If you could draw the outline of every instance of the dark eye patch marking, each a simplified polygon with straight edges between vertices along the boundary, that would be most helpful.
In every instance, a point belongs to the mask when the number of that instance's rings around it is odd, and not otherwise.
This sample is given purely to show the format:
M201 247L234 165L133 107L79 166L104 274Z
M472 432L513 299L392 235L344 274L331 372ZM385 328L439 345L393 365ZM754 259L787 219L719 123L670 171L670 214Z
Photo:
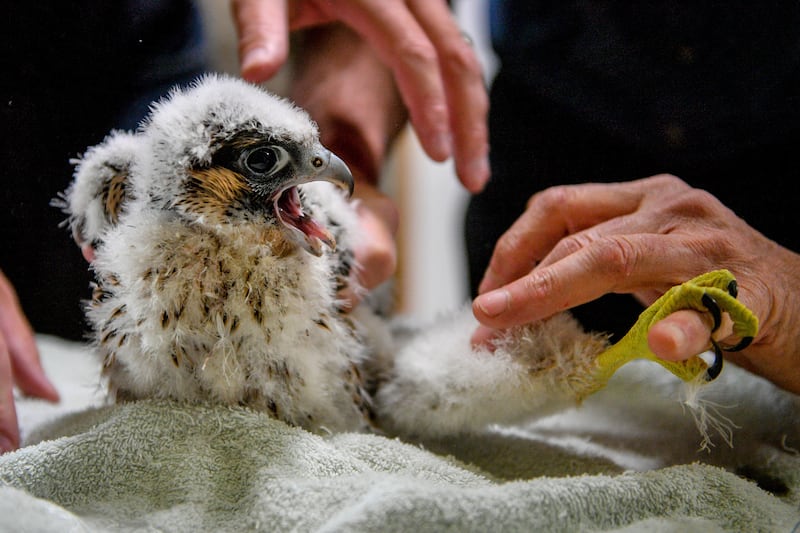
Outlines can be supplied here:
M251 179L257 179L266 175L280 175L289 162L299 157L299 148L295 143L255 130L248 130L218 141L217 148L212 158L212 166L221 166L240 173Z

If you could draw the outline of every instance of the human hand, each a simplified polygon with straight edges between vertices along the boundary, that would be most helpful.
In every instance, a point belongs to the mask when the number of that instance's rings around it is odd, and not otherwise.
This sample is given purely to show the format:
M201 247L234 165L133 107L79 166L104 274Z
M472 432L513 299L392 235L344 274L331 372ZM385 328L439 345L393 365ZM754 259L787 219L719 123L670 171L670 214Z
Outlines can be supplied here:
M46 377L40 363L38 351L34 339L32 330L23 313L11 283L0 270L0 454L19 448L19 431L14 403L13 388L15 383L23 393L51 401L59 401L58 393Z
M354 197L362 237L354 251L357 267L352 274L354 283L339 295L353 307L360 301L361 293L351 288L356 286L368 290L377 287L394 273L397 261L397 253L394 238L398 225L398 212L392 201L378 190L376 184L391 139L405 121L405 114L399 111L399 98L390 73L377 57L371 47L345 26L334 24L305 33L300 60L294 69L291 99L306 109L319 126L322 143L346 162L356 181ZM329 50L321 55L317 50ZM340 75L347 70L348 76Z
M464 38L445 2L441 0L355 0L344 2L325 0L264 1L260 0L232 0L233 13L239 36L239 49L242 75L245 79L256 82L264 81L277 72L288 56L288 31L338 21L351 28L371 46L392 72L422 146L431 158L440 162L453 155L458 176L466 188L472 192L480 192L489 177L487 120L488 100L480 66L472 48Z
M473 335L473 343L483 343L493 335L493 331L541 319L611 292L634 293L646 306L674 285L711 270L727 267L738 280L740 300L760 319L760 330L750 347L741 352L725 354L727 358L787 389L800 393L800 337L797 326L800 316L798 298L789 297L800 285L800 257L761 235L705 191L694 189L674 176L662 175L626 183L565 186L552 188L532 196L526 211L499 241L472 308L477 319L484 325ZM704 315L693 311L677 311L651 328L648 343L656 355L669 360L684 360L706 349L712 325ZM735 345L735 340L718 339Z
M352 283L339 295L345 302L346 308L354 309L363 297L363 291L368 291L375 288L388 279L394 274L397 262L397 252L395 238L398 225L398 217L396 208L390 199L373 186L365 182L359 182L356 186L353 198L361 234L354 251L356 265L351 273Z

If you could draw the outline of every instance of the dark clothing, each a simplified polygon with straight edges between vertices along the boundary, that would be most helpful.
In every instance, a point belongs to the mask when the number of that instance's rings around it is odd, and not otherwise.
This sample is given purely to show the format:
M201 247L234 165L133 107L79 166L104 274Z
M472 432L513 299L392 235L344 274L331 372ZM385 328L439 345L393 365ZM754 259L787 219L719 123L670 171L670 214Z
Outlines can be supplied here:
M73 169L68 161L102 140L111 129L134 129L146 113L150 102L165 94L172 85L188 83L206 70L200 17L191 1L136 0L107 2L99 0L70 2L6 2L5 21L13 26L3 32L2 120L4 133L2 156L3 181L0 226L0 267L15 286L26 314L36 331L76 339L81 337L84 329L82 302L90 296L88 266L66 228L58 226L66 217L49 202L70 183Z
M739 2L680 4L669 2L540 2L525 0L499 0L492 4L493 41L502 64L492 88L490 118L492 179L484 192L473 199L468 210L466 229L473 292L487 266L495 242L523 211L528 197L547 186L570 183L624 181L662 173L674 173L693 186L708 190L754 227L788 248L800 251L800 238L792 209L798 196L792 183L800 173L800 32L800 3L747 3ZM614 295L574 311L587 327L621 334L629 328L642 308L631 297Z
M795 131L800 118L800 31L800 3L793 0L778 2L662 2L494 0L491 19L493 40L505 74L534 94L565 107L581 119L640 147L685 159L726 157L746 147L781 139L789 131Z

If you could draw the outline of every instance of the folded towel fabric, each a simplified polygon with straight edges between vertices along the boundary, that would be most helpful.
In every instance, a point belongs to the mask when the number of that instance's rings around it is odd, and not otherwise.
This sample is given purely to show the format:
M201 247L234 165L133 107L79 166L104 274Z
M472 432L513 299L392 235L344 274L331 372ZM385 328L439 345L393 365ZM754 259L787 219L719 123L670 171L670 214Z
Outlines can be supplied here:
M659 371L636 374L636 366L579 409L519 427L491 428L480 435L422 443L407 443L377 435L355 434L315 435L246 409L152 401L85 409L60 416L28 432L28 447L0 457L0 531L689 531L792 531L800 521L800 465L797 397L781 393L746 373L729 368L719 382L732 395L747 400L724 411L736 426L733 449L721 442L710 453L697 451L697 434L689 415L657 386Z

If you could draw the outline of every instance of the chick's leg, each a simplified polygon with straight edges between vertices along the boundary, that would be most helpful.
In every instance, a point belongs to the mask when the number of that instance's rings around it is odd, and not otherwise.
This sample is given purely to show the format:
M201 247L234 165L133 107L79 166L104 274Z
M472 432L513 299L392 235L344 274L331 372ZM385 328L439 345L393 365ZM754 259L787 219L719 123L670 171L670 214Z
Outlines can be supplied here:
M729 314L742 341L736 348L741 348L756 334L758 323L754 315L736 299L736 283L728 271L714 271L674 287L643 312L634 327L615 345L609 348L605 335L587 332L567 313L559 313L545 320L510 329L495 341L493 350L470 346L469 338L477 323L468 309L410 335L410 340L393 352L392 364L383 374L374 397L374 408L380 426L389 433L411 436L438 436L477 431L492 423L512 423L548 415L578 404L587 396L604 387L617 369L633 359L646 358L657 362L682 379L688 381L704 375L713 380L721 368L721 348L710 338L709 343L718 353L717 361L709 367L699 355L678 363L660 360L648 348L647 333L655 322L680 309L694 309L712 314L717 329L723 311Z
M470 346L469 338L478 324L468 307L461 312L439 320L433 325L411 336L411 340L396 351L392 367L378 388L374 407L380 426L389 433L412 437L431 437L477 431L493 423L507 424L544 416L576 405L591 376L595 359L608 345L605 335L588 333L568 313L560 313L548 319L507 331L496 341L493 349Z

